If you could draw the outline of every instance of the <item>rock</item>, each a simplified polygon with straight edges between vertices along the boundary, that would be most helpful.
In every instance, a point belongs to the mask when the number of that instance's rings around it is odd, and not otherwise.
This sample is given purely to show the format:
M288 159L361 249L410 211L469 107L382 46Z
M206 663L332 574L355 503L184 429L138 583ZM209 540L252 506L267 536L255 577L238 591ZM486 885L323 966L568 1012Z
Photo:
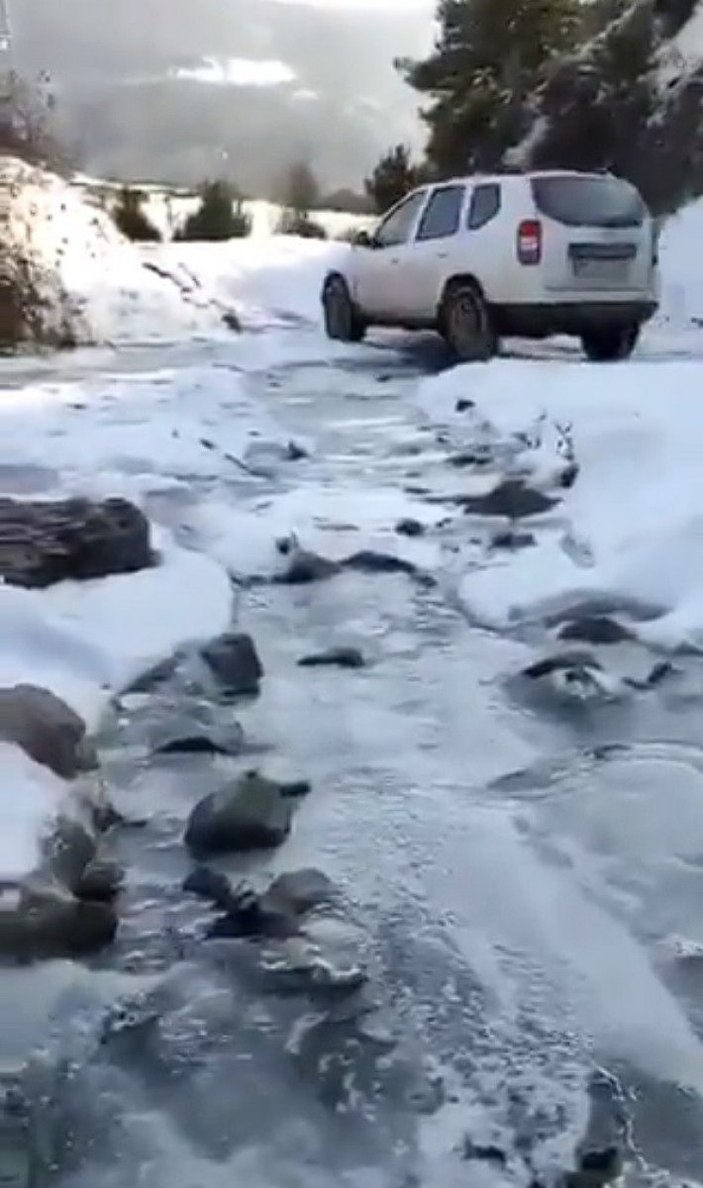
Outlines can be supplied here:
M201 649L201 655L224 690L231 695L253 695L258 694L264 671L253 640L248 634L238 633L226 633L212 640Z
M594 1149L585 1151L580 1155L578 1170L567 1175L565 1181L565 1188L601 1188L619 1178L622 1174L623 1166L622 1154L617 1146L613 1145L602 1149Z
M206 866L200 865L193 869L183 882L182 887L184 891L211 902L223 911L228 911L236 905L236 899L234 890L227 876Z
M462 412L472 410L475 406L475 402L467 398L458 398L454 407L456 412Z
M48 690L31 685L18 685L0 689L0 740L18 745L36 762L48 768L62 778L73 779L80 773L96 766L97 760L95 750L86 738L86 727L83 719L61 700Z
M476 496L460 496L460 502L468 513L490 516L503 516L514 520L544 513L556 506L558 500L528 486L521 479L506 479L486 495Z
M242 328L240 320L238 316L234 310L228 309L222 315L222 322L228 329L236 333L241 332Z
M523 675L530 679L535 680L548 676L556 672L574 669L580 670L586 668L602 672L602 666L598 660L588 652L584 650L572 649L562 653L546 657L530 665L523 670Z
M416 519L410 518L403 518L395 525L395 530L398 534L413 538L424 535L426 530L424 525Z
M279 554L287 558L288 562L285 571L274 578L274 582L285 584L305 584L329 578L347 569L351 569L368 573L405 573L427 585L436 585L435 579L422 571L412 562L396 556L372 550L361 550L340 561L333 561L301 548L293 535L278 541L276 546Z
M464 1143L463 1158L467 1161L476 1161L492 1163L503 1168L507 1167L508 1161L505 1151L501 1148L494 1144L476 1144L467 1138Z
M509 530L502 532L498 532L493 535L490 541L490 546L495 549L517 550L533 546L535 543L535 538L532 533Z
M287 445L286 450L286 456L289 461L297 461L305 459L308 457L308 453L304 448L294 441L290 440Z
M159 755L182 754L219 754L237 756L243 751L245 739L242 725L234 718L219 719L213 707L204 702L195 700L163 707L163 715L149 726L149 738L153 753Z
M301 548L295 536L277 540L276 549L280 556L287 559L287 564L285 570L273 579L280 584L306 584L331 577L340 571L341 565L317 554Z
M314 868L307 868L282 874L273 881L262 897L262 904L270 910L276 910L291 917L298 917L323 904L332 902L336 897L337 893L333 883L324 873Z
M633 634L628 628L608 616L586 615L581 618L572 620L561 627L558 633L559 638L564 640L584 642L594 645L608 645L615 644L633 639Z
M0 910L0 956L16 960L45 960L61 958L80 958L98 952L113 941L118 925L116 912L111 905L93 900L85 901L47 891L21 895L19 905L13 910Z
M127 500L114 498L95 503L81 497L63 501L31 502L0 497L0 578L9 584L25 587L45 587L67 579L82 580L141 570L154 564L148 521L142 512Z
M305 667L334 666L349 669L358 669L366 666L362 653L356 648L344 646L338 646L321 653L307 655L298 660L298 666Z
M347 953L338 953L323 949L312 939L303 935L293 935L266 949L262 955L261 969L271 989L281 994L311 994L327 996L346 996L363 986L368 979L367 971Z
M86 867L73 890L77 899L88 901L96 901L110 903L116 898L122 887L124 879L123 872L119 865L113 862L101 859L93 859Z
M237 779L233 786L207 796L196 805L191 814L185 831L185 843L193 853L201 855L272 848L282 844L290 829L294 808L292 788L300 795L304 784L284 785L261 776L254 770Z
M44 844L46 866L52 878L73 894L84 875L86 870L96 857L98 845L97 833L88 820L63 814L56 821Z

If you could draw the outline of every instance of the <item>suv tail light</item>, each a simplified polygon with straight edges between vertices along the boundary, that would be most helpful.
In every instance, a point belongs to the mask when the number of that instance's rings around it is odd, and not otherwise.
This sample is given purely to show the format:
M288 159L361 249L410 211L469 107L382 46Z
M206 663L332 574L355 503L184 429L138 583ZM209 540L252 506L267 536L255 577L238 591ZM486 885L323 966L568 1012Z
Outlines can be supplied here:
M518 226L517 237L517 255L519 263L523 265L535 265L540 263L542 255L542 223L538 220L525 220Z
M659 263L659 228L653 219L652 226L652 249L651 262L653 267L657 267Z

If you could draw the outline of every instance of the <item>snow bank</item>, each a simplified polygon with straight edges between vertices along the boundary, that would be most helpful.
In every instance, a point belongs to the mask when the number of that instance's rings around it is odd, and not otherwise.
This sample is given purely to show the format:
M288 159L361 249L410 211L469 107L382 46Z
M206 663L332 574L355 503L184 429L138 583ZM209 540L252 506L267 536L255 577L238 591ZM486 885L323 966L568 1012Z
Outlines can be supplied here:
M554 426L569 427L580 472L572 490L556 492L564 500L538 523L537 546L487 560L483 567L466 573L461 583L461 597L468 611L481 622L498 627L549 613L601 594L640 611L649 620L638 628L641 637L666 648L688 643L703 646L703 489L699 464L703 445L703 406L700 395L700 363L695 361L644 361L606 367L581 363L501 360L490 364L457 368L422 384L419 399L428 416L450 426L466 440L491 439L515 468L523 468L544 486L559 467L560 433ZM477 407L458 414L454 408L459 397L469 397ZM526 432L533 440L525 447L515 436Z
M145 342L178 340L198 335L226 332L222 322L223 311L203 292L183 293L176 283L148 269L140 250L123 239L109 215L98 206L91 206L76 189L57 176L27 166L16 160L0 158L0 183L10 242L33 255L52 280L58 278L73 306L82 312L82 319L74 317L79 341ZM46 295L49 302L55 301L55 292L48 286Z
M350 251L348 244L269 235L230 241L222 244L182 243L165 244L148 251L156 263L173 274L183 284L210 295L218 303L235 307L245 329L291 325L297 323L320 324L320 293L325 272Z
M661 236L660 249L662 284L661 304L659 320L665 320L681 328L689 327L700 330L703 319L703 272L697 247L703 240L703 199L699 199L685 207L665 223Z

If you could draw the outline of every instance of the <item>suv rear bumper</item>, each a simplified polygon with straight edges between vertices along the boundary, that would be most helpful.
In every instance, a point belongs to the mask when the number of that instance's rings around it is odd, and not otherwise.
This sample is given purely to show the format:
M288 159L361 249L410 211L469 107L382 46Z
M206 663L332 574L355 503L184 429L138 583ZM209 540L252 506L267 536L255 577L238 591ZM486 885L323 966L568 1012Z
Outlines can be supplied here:
M655 299L629 302L571 302L535 304L499 304L491 306L497 334L530 337L545 337L558 334L580 335L587 331L607 327L639 325L650 319L659 307Z

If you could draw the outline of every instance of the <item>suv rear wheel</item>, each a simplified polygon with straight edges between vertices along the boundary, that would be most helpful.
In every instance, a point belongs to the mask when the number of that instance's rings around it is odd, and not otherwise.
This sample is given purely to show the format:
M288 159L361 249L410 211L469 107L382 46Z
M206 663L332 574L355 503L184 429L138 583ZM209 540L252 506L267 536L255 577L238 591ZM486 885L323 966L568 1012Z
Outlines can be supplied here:
M360 342L366 333L366 326L353 303L346 283L341 276L332 276L325 282L322 296L325 330L330 339L347 342Z
M640 333L640 325L634 324L624 326L608 327L596 330L589 330L582 335L582 344L584 352L590 361L599 362L618 361L628 359L631 355L638 341Z
M441 329L446 341L460 362L474 362L488 360L496 354L498 346L497 336L493 327L490 311L479 286L468 282L458 282L449 288L444 298L441 315Z

